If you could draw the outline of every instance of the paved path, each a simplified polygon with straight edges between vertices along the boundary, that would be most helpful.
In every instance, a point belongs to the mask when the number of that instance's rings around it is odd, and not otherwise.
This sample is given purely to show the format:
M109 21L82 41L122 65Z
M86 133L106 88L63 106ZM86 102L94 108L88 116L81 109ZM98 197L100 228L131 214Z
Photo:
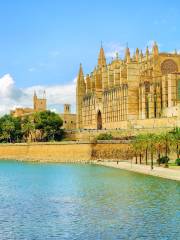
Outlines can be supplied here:
M147 167L146 165L132 164L128 162L121 162L119 161L117 165L117 162L107 162L103 161L105 162L97 162L97 164L109 167L113 167L122 169L126 170L140 173L144 174L151 175L155 176L169 179L174 180L180 181L180 170L168 169L169 168L158 167L154 166L154 168L155 169L151 170L149 164Z

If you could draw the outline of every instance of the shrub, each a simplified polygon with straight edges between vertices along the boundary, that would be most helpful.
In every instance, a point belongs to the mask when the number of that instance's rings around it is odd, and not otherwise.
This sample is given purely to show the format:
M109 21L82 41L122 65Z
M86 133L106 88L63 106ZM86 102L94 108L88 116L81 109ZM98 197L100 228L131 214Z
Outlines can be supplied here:
M102 133L98 135L96 139L99 140L112 140L113 138L113 136L109 133Z
M177 158L175 162L177 166L180 166L180 158Z
M169 160L170 160L168 156L162 156L161 158L157 159L157 163L160 164L168 164Z

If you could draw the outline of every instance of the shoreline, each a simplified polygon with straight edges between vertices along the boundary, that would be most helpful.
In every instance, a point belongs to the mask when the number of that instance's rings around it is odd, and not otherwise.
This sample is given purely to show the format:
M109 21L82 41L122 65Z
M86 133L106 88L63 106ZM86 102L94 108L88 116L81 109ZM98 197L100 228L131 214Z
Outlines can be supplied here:
M101 165L107 167L117 168L118 169L125 170L137 173L153 176L176 181L180 181L180 170L177 170L166 168L156 166L155 165L153 170L150 169L150 165L146 166L147 165L132 164L128 162L118 161L118 165L117 162L101 161L96 161L96 163L94 164Z
M49 158L51 159L34 158L36 159L30 158L17 158L13 157L15 158L0 158L0 161L12 161L24 163L45 164L91 164L108 167L115 168L122 170L130 171L133 172L146 175L172 180L176 181L180 181L180 170L173 169L156 166L155 165L153 170L150 169L150 165L142 165L131 163L124 161L121 160L113 161L105 161L99 160L101 161L95 160L65 160L63 161L59 159L55 159ZM117 162L117 161L118 161L118 165Z

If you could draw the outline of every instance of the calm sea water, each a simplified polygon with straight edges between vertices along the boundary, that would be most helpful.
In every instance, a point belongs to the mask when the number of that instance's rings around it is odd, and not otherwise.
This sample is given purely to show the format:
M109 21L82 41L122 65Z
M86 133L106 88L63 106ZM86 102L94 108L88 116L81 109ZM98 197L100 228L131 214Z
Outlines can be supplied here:
M116 169L99 166L90 165L56 164L30 164L15 162L5 162L0 162L0 240L10 239L28 239L41 240L49 239L86 240L92 240L101 239L106 240L121 239L125 240L128 239L171 239L173 240L180 239L180 183L142 175Z

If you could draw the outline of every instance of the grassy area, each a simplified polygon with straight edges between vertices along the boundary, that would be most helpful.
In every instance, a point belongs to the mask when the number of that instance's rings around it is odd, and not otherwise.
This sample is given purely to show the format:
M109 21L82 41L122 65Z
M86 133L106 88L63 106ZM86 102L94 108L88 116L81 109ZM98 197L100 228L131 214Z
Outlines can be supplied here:
M175 169L179 169L180 171L180 166L178 166L174 163L176 162L171 162L167 165L169 165L169 168Z

